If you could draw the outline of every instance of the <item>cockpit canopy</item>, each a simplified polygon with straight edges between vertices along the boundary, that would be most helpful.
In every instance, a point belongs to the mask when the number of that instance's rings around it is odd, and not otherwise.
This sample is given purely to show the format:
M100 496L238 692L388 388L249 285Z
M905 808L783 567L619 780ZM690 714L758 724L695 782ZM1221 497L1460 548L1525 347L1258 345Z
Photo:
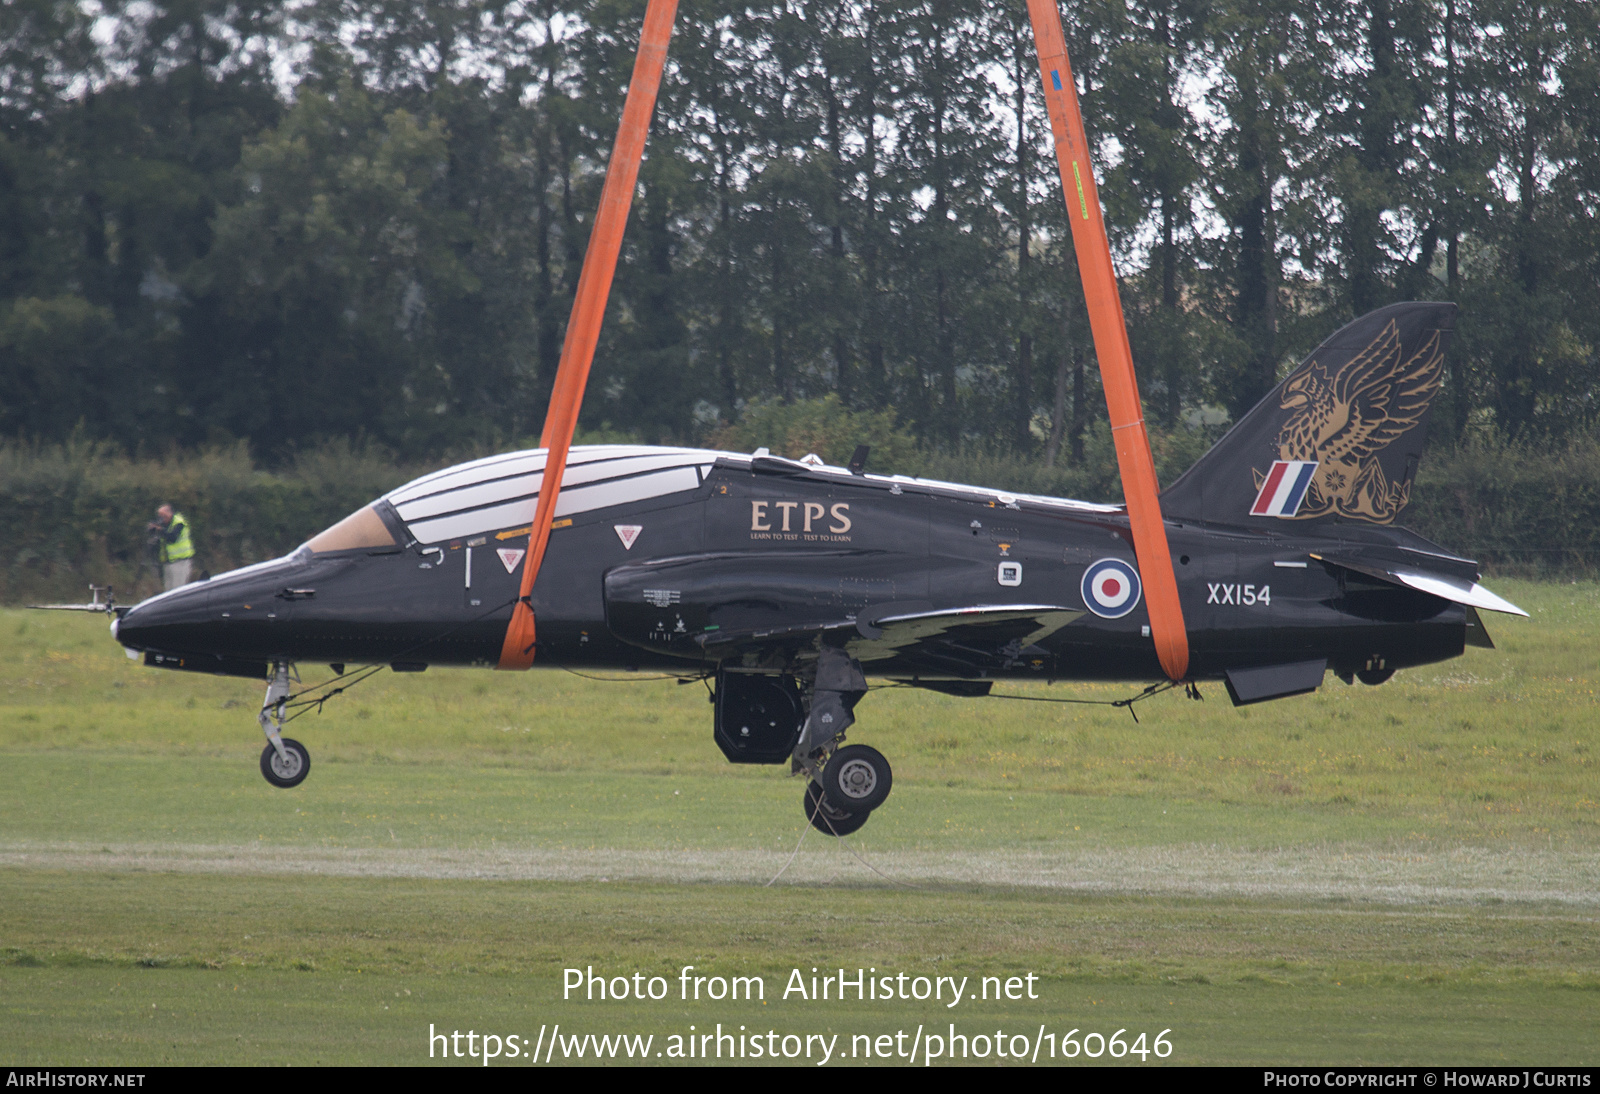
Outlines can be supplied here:
M485 458L428 475L390 492L383 498L414 539L421 544L435 544L521 527L524 533L533 516L544 477L546 450L538 449ZM596 510L696 490L710 473L717 459L729 454L703 450L622 445L576 446L570 451L555 515L558 519Z
M320 554L356 550L372 550L394 549L401 546L373 505L367 505L310 539L305 546L314 554Z
M315 554L352 550L387 551L412 543L430 545L519 530L525 536L537 505L547 454L544 448L498 455L443 469L405 484L313 538L305 547ZM704 484L720 460L742 467L767 463L855 480L849 469L771 458L763 449L753 456L712 450L624 445L576 446L570 452L554 517L558 520L601 509L694 491ZM1082 512L1114 513L1119 507L1028 495L1014 495L969 486L901 476L866 475L863 479L994 500L1014 508L1022 501Z

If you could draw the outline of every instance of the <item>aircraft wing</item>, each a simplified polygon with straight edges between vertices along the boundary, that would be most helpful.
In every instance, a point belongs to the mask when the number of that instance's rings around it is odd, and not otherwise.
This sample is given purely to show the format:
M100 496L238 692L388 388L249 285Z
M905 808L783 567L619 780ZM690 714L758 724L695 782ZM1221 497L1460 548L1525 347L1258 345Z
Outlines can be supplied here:
M839 645L865 665L892 659L943 676L978 677L987 672L1021 665L1047 655L1036 644L1083 615L1083 610L1055 605L982 605L940 610L901 611L889 606L896 613L877 616L864 612L856 617L773 628L717 633L704 641L705 652L718 660L782 646L793 647L796 639L820 638L832 645Z
M622 642L700 662L742 662L745 667L780 666L814 655L823 645L843 649L867 666L895 662L895 672L908 671L937 678L980 679L987 673L1042 664L1048 655L1036 645L1085 613L1083 608L1048 604L974 604L942 609L925 599L889 599L898 590L903 597L919 583L896 582L906 560L883 551L725 553L658 559L620 566L607 572L604 585L608 628ZM876 604L858 598L855 581L841 575L866 575L889 593Z

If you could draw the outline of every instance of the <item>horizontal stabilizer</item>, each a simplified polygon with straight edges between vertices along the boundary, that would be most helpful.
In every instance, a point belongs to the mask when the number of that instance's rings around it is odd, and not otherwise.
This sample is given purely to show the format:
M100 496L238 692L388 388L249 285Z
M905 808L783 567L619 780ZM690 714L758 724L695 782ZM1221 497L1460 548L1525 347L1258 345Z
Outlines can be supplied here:
M1225 683L1235 707L1271 699L1282 698L1314 691L1321 685L1327 666L1326 658L1280 665L1227 671Z
M1475 608L1527 617L1528 613L1467 578L1451 574L1431 573L1407 567L1314 554L1312 558L1373 578Z

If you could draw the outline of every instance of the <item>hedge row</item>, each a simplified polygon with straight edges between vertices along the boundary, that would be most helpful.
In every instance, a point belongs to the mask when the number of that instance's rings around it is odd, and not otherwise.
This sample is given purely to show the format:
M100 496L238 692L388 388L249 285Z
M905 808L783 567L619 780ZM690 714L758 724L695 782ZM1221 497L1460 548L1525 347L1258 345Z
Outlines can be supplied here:
M1413 493L1413 505L1402 518L1407 525L1461 554L1481 560L1489 571L1527 576L1590 576L1600 569L1600 441L1586 437L1556 451L1530 446L1478 441L1446 453L1435 453L1423 461Z
M162 503L171 503L189 519L196 536L197 567L215 573L285 553L334 521L419 472L340 443L304 455L284 472L271 473L255 468L245 446L145 459L130 459L101 444L77 443L53 447L0 446L0 603L32 602L44 599L82 601L90 581L115 585L121 602L158 590L160 578L142 565L147 556L147 526Z
M123 601L156 590L159 580L147 569L135 589L145 554L146 526L160 504L170 502L188 516L195 531L199 567L213 573L283 554L367 501L432 467L402 467L379 453L337 443L303 455L283 471L257 469L244 446L156 458L131 459L103 446L85 443L54 447L0 446L0 603L82 598L90 581L115 584ZM1452 549L1480 559L1493 571L1534 575L1581 575L1600 568L1600 442L1588 438L1555 452L1485 440L1429 457L1416 483L1407 525ZM897 453L899 466L878 468L1037 493L1119 500L1111 447L1096 437L1088 447L1086 466L1067 469L1000 455ZM1197 454L1193 441L1158 437L1163 474L1167 479Z

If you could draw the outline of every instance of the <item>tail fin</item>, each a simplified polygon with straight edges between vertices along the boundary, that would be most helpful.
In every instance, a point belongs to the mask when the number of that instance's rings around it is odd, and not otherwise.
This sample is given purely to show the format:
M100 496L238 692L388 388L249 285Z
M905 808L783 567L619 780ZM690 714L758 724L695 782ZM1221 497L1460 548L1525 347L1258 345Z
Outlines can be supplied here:
M1290 520L1304 522L1350 520L1389 525L1405 510L1424 441L1430 406L1442 383L1444 358L1453 329L1457 306L1446 301L1393 304L1358 318L1332 335L1160 496L1163 517L1251 524Z

